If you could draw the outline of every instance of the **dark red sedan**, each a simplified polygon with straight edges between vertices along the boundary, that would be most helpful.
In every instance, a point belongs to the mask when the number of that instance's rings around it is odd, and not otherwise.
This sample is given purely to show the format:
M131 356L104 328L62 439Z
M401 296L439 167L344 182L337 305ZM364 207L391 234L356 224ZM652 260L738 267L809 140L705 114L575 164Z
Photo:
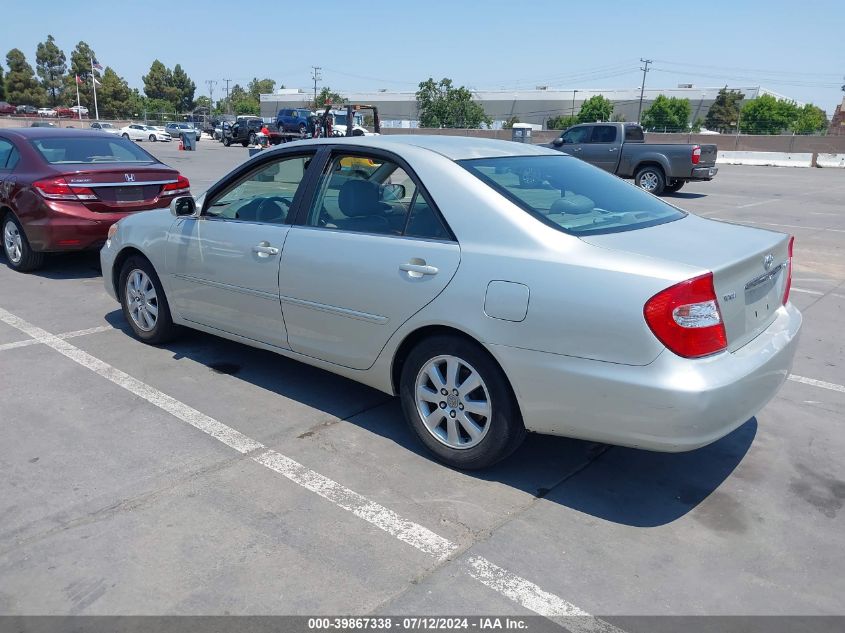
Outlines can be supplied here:
M105 132L51 128L30 128L26 129L0 129L0 223L4 253L9 267L22 272L33 271L43 264L45 253L97 249L105 243L109 226L129 214L168 206L174 197L189 194L189 181L177 171L165 165L131 141Z

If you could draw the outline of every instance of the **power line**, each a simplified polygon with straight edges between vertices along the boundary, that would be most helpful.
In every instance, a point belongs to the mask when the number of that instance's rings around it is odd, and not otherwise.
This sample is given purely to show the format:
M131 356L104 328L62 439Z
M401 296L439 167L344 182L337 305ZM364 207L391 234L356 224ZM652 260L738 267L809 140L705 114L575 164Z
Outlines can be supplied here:
M211 106L209 110L211 112L214 106L213 96L213 92L214 88L218 82L215 80L210 79L205 81L208 87L209 95Z
M640 68L643 72L643 76L642 80L637 121L638 125L641 121L642 105L645 87L646 75L649 70L649 66L653 61L640 58L640 61L645 65Z

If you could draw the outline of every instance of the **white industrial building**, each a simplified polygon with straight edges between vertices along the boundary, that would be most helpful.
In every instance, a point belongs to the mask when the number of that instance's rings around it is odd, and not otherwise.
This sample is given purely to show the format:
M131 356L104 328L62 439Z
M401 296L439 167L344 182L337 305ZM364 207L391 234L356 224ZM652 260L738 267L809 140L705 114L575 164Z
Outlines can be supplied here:
M510 117L517 117L521 122L544 126L548 119L555 116L577 114L584 101L596 95L602 95L614 103L614 115L619 115L627 121L636 121L639 107L640 89L595 89L539 87L533 90L486 90L474 92L475 98L493 120L493 128L500 128ZM418 127L418 113L415 92L399 92L381 90L373 92L338 91L350 102L377 105L383 127ZM689 99L691 106L691 122L704 117L717 96L721 87L700 87L690 84L683 84L675 88L646 88L643 101L643 110L659 95ZM281 89L274 93L260 95L262 117L274 117L280 109L298 107L310 108L314 92L300 89ZM727 86L732 90L738 90L744 94L746 101L768 93L782 100L788 97L758 86Z

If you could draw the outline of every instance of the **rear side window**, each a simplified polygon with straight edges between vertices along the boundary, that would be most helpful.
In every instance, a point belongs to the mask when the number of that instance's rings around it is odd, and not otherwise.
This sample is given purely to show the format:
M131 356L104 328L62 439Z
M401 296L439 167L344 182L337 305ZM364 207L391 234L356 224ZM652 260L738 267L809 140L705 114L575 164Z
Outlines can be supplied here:
M50 164L81 164L104 163L152 163L156 160L132 142L122 138L108 135L93 137L62 137L35 139L30 142L44 160Z
M0 139L0 170L11 170L17 163L17 151L12 143L5 139ZM10 165L11 160L14 164Z
M642 128L638 126L625 126L625 141L644 141L644 136Z
M457 162L482 181L536 218L553 227L576 236L628 231L670 222L684 217L685 213L615 176L572 157L562 155L558 156L522 156L465 160Z
M614 143L616 140L617 129L615 126L603 125L593 127L593 132L591 142L594 143Z

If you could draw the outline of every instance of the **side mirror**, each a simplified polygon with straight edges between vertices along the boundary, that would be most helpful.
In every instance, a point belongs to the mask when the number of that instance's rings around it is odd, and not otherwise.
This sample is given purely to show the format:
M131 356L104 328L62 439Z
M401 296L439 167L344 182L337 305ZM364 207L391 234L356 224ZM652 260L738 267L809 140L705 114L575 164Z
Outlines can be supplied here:
M557 137L551 142L554 146L558 147L564 144L564 141L562 137Z
M191 196L181 196L176 198L171 202L170 207L171 214L176 217L196 216L197 207L195 199Z
M381 201L396 201L404 199L406 192L404 185L398 184L386 184L381 187Z

